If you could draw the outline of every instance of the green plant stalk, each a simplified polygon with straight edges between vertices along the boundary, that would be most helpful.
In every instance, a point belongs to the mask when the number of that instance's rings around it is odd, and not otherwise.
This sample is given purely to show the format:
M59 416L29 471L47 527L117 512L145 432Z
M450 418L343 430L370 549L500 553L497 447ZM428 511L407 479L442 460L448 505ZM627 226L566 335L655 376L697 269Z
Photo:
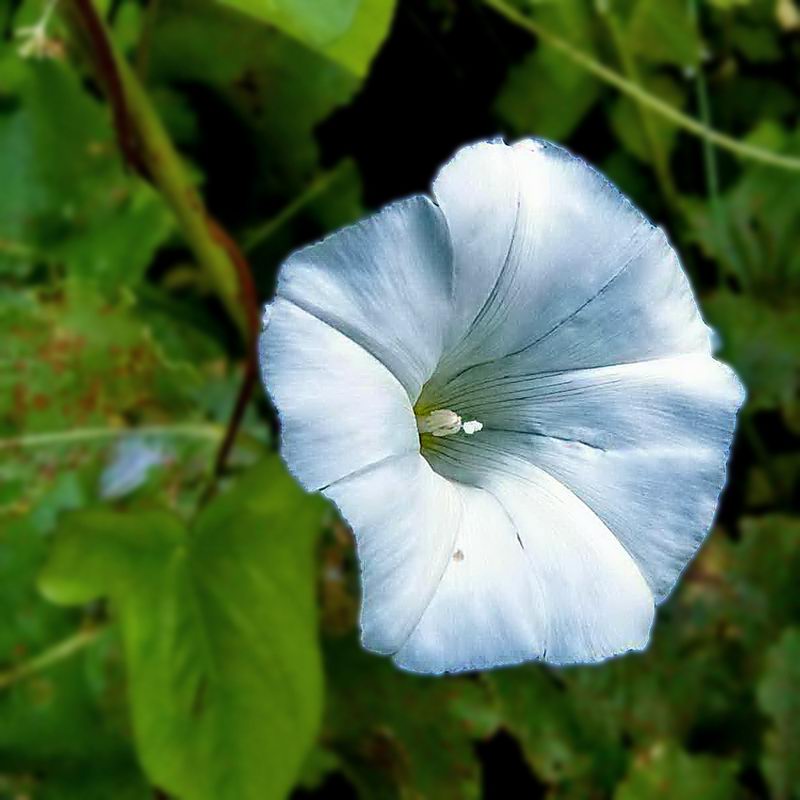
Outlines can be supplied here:
M251 252L265 242L286 224L304 208L315 199L326 192L342 172L347 162L343 161L330 170L318 175L301 194L296 197L274 216L252 230L243 240L243 249L247 252Z
M740 255L730 237L723 207L721 203L716 155L713 143L707 139L703 139L703 157L706 185L710 203L715 232L720 248L726 252L742 285L747 287L750 283L749 276ZM701 64L699 64L696 77L696 94L701 121L707 126L711 126L711 111L706 78ZM688 9L695 26L699 26L699 13L696 0L690 0ZM718 282L720 282L722 270L718 268Z
M220 425L187 423L167 425L146 425L129 428L125 427L115 428L110 427L78 428L69 430L27 434L0 439L0 451L46 447L54 447L77 444L87 444L93 442L103 442L128 436L157 436L169 438L178 438L193 439L215 443L224 436L224 427Z
M484 3L512 23L536 36L542 41L563 53L572 61L597 77L686 131L712 143L742 159L747 159L790 171L800 171L800 158L785 155L743 142L713 129L677 109L570 44L502 0L484 0Z
M209 216L199 193L194 186L180 157L138 77L117 49L104 21L90 0L62 0L61 9L66 21L97 70L99 79L105 84L114 112L120 143L128 161L150 179L173 211L179 226L200 267L233 321L246 340L249 334L245 300L241 295L236 265L224 238L216 234L218 229Z
M243 300L240 295L237 271L223 242L213 236L213 229L209 224L209 217L199 194L190 180L179 156L137 77L124 59L115 52L120 77L131 119L141 142L141 154L154 183L172 209L180 227L199 264L233 320L242 333L247 335L248 328Z
M37 656L5 672L0 672L0 691L4 690L21 681L56 664L69 658L97 640L107 629L103 624L85 629L55 644Z

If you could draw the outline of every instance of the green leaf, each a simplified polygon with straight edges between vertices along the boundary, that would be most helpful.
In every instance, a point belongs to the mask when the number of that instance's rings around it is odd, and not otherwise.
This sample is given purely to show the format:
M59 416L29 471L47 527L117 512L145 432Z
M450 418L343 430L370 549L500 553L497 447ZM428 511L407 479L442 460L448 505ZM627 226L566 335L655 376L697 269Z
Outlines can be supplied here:
M627 776L614 793L614 800L672 800L677 797L683 800L733 800L741 795L736 782L737 765L733 761L690 755L673 743L657 744L647 751L637 755Z
M642 60L653 63L696 68L700 63L702 47L697 28L690 12L690 7L685 0L637 0L627 24L626 36L631 52Z
M315 135L316 127L337 108L354 97L371 58L388 29L392 5L374 0L365 0L350 33L342 41L347 63L306 47L276 30L261 26L208 0L173 0L159 14L152 33L151 79L161 91L191 84L209 89L217 101L213 107L213 118L198 117L197 128L201 135L218 123L221 108L230 120L227 146L240 148L252 154L245 186L237 185L231 202L258 210L258 222L279 197L288 202L304 189L318 171L319 149ZM336 53L339 43L330 47Z
M620 738L614 728L598 725L585 710L578 692L568 690L552 671L542 665L529 665L509 670L496 671L488 679L498 698L500 718L504 727L514 734L531 769L540 780L550 786L560 786L570 796L586 796L594 791L610 790L624 771L625 756ZM607 687L606 698L619 685Z
M784 301L764 302L751 295L720 291L704 300L703 306L708 321L718 331L722 345L719 356L735 368L748 389L748 409L752 412L764 410L783 409L789 418L796 416L800 389L800 372L797 367L800 362L800 318L790 294Z
M321 502L302 493L274 456L255 468L204 510L188 530L178 518L163 511L117 513L101 509L67 515L39 584L48 598L57 603L80 604L101 596L109 596L121 623L130 683L130 700L137 746L142 764L154 783L186 800L281 798L291 786L318 729L322 703L322 675L317 641L312 547L321 516Z
M388 34L394 16L397 0L361 0L352 25L345 35L323 48L321 52L328 58L340 64L354 75L360 78L366 77L373 59Z
M724 226L722 232L717 228L708 203L704 200L689 203L687 216L694 228L694 237L709 256L718 260L726 274L747 288L753 287L755 295L771 303L783 303L790 307L800 295L800 251L797 247L794 232L800 213L800 183L795 175L760 165L749 165L742 173L739 179L721 198ZM800 153L800 132L789 133L771 120L758 125L747 138L748 142L786 153Z
M595 78L560 52L544 43L540 43L521 63L512 69L496 101L495 112L519 135L535 135L556 140L564 140L574 131L601 95L602 86ZM537 10L538 17L550 29L573 42L584 50L593 51L592 9L584 0L568 0L558 3L544 5Z
M0 510L22 515L56 480L79 470L83 484L98 483L99 460L129 424L155 425L172 454L181 453L180 465L170 469L172 481L164 481L158 488L165 497L181 499L175 488L190 487L191 476L207 472L211 447L219 440L219 436L169 436L171 420L186 427L205 422L196 403L201 390L209 392L208 363L219 356L219 350L198 351L187 332L174 318L158 326L163 346L153 334L151 324L140 317L141 308L128 296L111 301L93 287L72 282L62 286L54 285L49 294L23 291L0 293L0 334L6 344L0 372L0 484L17 486L7 499L0 497ZM180 338L180 347L165 334Z
M116 638L107 633L94 641L90 649L0 688L0 797L8 788L3 779L18 787L18 795L55 800L101 800L113 795L124 800L144 800L152 795L138 772L129 736L121 667ZM56 644L73 637L81 622L77 610L56 607L44 600L36 590L35 580L47 555L47 535L52 532L58 512L82 505L86 493L74 471L60 474L50 489L24 516L17 519L0 516L0 605L5 610L0 620L0 673L13 670Z
M0 198L0 272L29 270L39 262L66 268L72 275L90 279L107 288L138 283L156 251L173 229L172 216L158 195L146 184L123 170L107 111L84 91L74 74L63 65L45 62L28 64L18 89L22 105L3 112L0 106L0 174L4 182Z
M366 798L397 797L455 798L466 800L480 797L480 772L472 744L474 739L487 733L485 718L489 698L480 684L458 677L432 679L398 671L389 660L364 652L354 640L349 638L329 642L325 652L328 668L329 698L324 738L338 756L347 775Z
M315 0L217 0L223 4L238 10L268 24L273 25L304 43L311 45L327 44L347 31L362 0L328 0L321 4Z
M759 517L745 518L740 525L741 536L732 553L732 563L726 571L739 599L740 607L737 612L747 612L736 624L744 629L747 646L755 650L762 648L786 626L800 620L800 597L796 590L797 576L800 572L800 518L782 514L769 514Z
M789 628L768 653L764 673L758 686L758 699L760 707L771 719L773 727L766 733L762 767L774 797L783 800L795 800L800 797L800 628Z

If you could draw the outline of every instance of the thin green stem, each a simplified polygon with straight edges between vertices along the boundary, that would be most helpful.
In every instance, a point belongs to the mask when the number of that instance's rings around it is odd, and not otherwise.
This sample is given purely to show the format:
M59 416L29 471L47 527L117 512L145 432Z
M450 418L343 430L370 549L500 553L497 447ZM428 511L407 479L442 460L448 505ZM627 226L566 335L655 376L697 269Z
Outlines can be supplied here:
M225 431L224 426L208 424L184 424L182 425L153 425L134 428L82 428L65 431L57 431L24 435L0 439L0 450L43 448L110 440L128 436L158 436L204 440L211 442L221 441Z
M597 77L681 128L730 152L741 159L747 159L790 171L800 171L800 158L785 155L737 140L729 135L719 132L677 109L575 47L551 32L540 24L511 6L504 0L483 0L486 4L515 25L535 35L542 41L563 53L572 61Z
M328 190L335 181L343 172L349 162L343 160L332 169L318 175L308 186L305 190L280 210L277 214L249 232L244 238L243 249L247 252L251 252L270 238L311 202Z
M702 139L705 180L710 203L715 234L720 251L726 254L743 286L749 285L749 277L737 250L730 237L724 209L721 201L718 168L714 143L708 139ZM712 122L711 108L705 72L702 63L698 65L696 77L696 92L701 121L710 128ZM689 0L689 13L695 26L699 29L699 13L696 0ZM722 272L718 267L718 283Z
M13 685L37 673L41 672L79 652L94 642L107 630L107 626L99 625L84 629L52 646L35 657L8 670L0 673L0 691L7 689Z
M237 271L224 242L215 236L202 200L190 179L180 158L137 77L126 61L116 54L119 73L131 120L137 131L142 145L142 156L154 183L172 209L188 243L231 317L243 333L249 334L244 302L240 294Z

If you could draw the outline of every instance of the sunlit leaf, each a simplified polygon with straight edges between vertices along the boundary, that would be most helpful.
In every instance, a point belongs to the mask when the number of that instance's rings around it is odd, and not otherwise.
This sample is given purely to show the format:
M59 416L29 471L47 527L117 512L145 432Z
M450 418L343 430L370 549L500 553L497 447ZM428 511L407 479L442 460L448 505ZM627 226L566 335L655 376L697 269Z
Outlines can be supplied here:
M279 28L303 42L313 45L325 44L345 33L351 25L355 14L362 0L328 0L323 4L310 0L217 0L223 4L243 12L261 21Z
M52 556L40 581L47 597L64 604L82 604L101 596L109 596L121 623L129 677L133 722L140 759L154 783L188 800L244 800L280 797L288 790L317 731L322 705L322 684L314 605L312 545L320 521L321 503L304 495L285 472L277 458L269 458L211 503L188 529L180 519L163 511L120 514L98 508L67 516L55 540Z

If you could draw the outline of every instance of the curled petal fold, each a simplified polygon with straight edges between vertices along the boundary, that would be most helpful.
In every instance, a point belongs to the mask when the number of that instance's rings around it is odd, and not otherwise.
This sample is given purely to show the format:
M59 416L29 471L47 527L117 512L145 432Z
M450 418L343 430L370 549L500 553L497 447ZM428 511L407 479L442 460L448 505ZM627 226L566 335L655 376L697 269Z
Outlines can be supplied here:
M269 320L260 342L260 358L263 376L280 417L282 454L292 473L306 489L317 490L354 472L391 456L418 451L419 443L413 412L406 392L394 376L373 356L342 333L289 301L278 297L269 310Z
M400 649L411 634L440 585L442 577L454 550L455 537L461 523L462 503L458 489L433 471L419 454L392 459L331 485L325 492L336 504L354 528L361 563L363 600L361 620L362 640L366 648L383 653L393 653Z
M440 210L428 198L417 196L390 205L377 214L294 253L282 267L277 288L278 296L286 298L328 323L361 345L384 364L404 386L413 402L434 370L441 356L451 300L452 278L452 252L446 224Z

